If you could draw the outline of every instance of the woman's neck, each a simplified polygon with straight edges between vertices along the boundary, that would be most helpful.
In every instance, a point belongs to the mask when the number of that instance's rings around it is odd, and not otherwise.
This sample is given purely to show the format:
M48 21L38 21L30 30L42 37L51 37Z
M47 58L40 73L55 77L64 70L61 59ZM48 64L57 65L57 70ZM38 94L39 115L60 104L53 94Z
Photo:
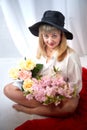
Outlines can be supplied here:
M55 50L47 48L46 51L48 59L49 57L50 59L52 55L54 51Z
M53 49L49 48L46 48L46 53L48 58L49 56L51 58L55 52L56 50L57 52L57 48Z
M49 62L50 60L50 58L51 60L53 56L56 50L57 49L51 49L47 48L46 51L47 57L46 58L46 62Z

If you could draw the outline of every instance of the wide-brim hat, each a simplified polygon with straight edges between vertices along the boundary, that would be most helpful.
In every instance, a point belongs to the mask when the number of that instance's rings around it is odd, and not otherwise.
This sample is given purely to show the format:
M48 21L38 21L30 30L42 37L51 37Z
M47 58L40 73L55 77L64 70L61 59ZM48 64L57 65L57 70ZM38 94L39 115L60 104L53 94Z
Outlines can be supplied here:
M45 13L44 13L42 18L41 21L40 21L33 25L29 27L30 32L34 35L37 36L39 35L39 29L40 25L42 25L47 24L55 27L65 33L66 38L71 40L72 38L73 40L73 34L66 29L64 27L65 18L63 14L61 12L57 11L47 10L49 11L45 11Z

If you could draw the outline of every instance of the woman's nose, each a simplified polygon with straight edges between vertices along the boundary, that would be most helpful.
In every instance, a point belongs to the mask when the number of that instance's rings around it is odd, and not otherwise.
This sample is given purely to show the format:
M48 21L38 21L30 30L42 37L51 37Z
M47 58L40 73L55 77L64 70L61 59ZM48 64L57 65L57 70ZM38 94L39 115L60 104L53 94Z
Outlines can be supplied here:
M53 41L52 37L49 37L48 39L48 43L51 43Z

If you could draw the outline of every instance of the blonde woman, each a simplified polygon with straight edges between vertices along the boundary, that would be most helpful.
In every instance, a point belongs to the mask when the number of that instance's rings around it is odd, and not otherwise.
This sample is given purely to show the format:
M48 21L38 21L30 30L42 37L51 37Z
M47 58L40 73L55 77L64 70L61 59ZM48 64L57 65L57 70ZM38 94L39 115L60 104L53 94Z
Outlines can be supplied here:
M39 63L43 63L44 65L43 70L42 68L41 74L46 75L50 75L52 72L52 67L54 66L58 67L62 70L61 73L61 74L64 78L68 85L69 83L73 89L75 87L76 92L76 96L70 99L66 98L63 100L61 105L56 106L52 104L48 105L44 105L34 99L30 100L27 100L23 93L20 89L16 83L16 85L12 83L9 84L5 86L4 91L5 95L10 99L14 101L16 104L12 105L14 106L12 107L18 111L24 112L30 114L35 114L45 116L59 117L60 116L67 116L73 114L77 107L79 102L80 97L79 94L82 88L82 74L80 61L78 56L74 50L70 48L67 44L67 40L72 40L73 38L73 36L71 32L64 28L64 23L65 19L64 15L60 12L56 11L49 10L45 11L41 20L41 21L38 22L30 27L29 28L29 29L33 35L38 36L39 36L39 42L38 49L37 53L36 58Z

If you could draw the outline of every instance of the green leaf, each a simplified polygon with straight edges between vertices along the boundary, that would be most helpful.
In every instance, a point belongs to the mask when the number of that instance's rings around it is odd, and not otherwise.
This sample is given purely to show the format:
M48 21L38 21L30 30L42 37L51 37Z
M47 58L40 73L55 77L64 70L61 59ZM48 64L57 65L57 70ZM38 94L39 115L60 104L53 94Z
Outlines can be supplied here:
M57 72L56 68L54 67L56 66L53 66L54 72Z
M31 71L32 73L32 77L37 77L39 72L40 72L43 67L43 64L36 64L36 67Z

